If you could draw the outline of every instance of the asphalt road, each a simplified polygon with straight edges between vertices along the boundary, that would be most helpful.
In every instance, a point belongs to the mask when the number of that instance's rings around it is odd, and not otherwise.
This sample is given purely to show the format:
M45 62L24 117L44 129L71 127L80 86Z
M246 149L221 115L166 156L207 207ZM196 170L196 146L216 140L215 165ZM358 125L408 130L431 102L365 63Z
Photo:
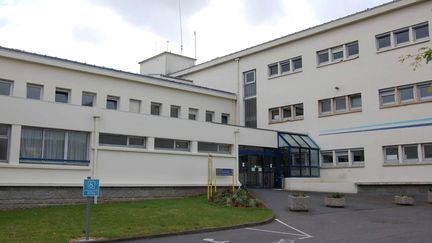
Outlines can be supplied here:
M407 243L432 243L432 204L427 204L424 198L419 198L414 206L398 206L393 203L392 197L386 196L346 195L347 203L346 208L329 208L324 206L323 199L325 194L319 193L308 193L311 197L311 208L309 212L292 212L287 210L287 191L263 189L256 189L251 191L269 207L273 210L276 220L269 224L254 227L203 233L174 236L130 241L128 242L157 243L177 242L188 243L289 243L299 242L303 243L318 242L328 242L332 243L343 242L359 242L363 243L388 242L396 243L400 242Z

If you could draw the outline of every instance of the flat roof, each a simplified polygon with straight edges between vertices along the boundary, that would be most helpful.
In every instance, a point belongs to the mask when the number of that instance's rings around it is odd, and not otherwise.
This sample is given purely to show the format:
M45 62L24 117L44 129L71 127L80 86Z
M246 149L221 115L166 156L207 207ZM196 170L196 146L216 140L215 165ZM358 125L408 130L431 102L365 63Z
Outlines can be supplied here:
M164 78L162 77L157 77L124 71L111 68L100 66L79 62L66 59L29 52L17 49L14 49L0 46L0 57L2 57L19 60L67 69L90 73L92 74L101 75L143 83L152 85L181 90L224 98L235 100L237 95L233 93L221 90L196 85L188 82L174 81L175 77Z

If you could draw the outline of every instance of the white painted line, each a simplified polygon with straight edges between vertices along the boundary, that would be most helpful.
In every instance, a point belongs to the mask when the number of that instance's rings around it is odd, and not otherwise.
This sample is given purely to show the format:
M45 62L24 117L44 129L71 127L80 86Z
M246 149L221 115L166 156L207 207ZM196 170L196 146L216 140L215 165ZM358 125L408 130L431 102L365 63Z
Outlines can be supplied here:
M214 243L228 243L231 241L217 241L214 239L210 238L206 238L202 240L204 241Z
M300 238L301 239L311 238L314 237L304 232L289 225L285 223L278 219L275 219L275 220L283 225L296 231L302 234L303 234L304 237Z
M303 234L297 234L285 232L274 231L270 230L259 229L253 228L246 228L244 229L251 230L264 232L271 233L280 234L287 235L302 236L306 236Z

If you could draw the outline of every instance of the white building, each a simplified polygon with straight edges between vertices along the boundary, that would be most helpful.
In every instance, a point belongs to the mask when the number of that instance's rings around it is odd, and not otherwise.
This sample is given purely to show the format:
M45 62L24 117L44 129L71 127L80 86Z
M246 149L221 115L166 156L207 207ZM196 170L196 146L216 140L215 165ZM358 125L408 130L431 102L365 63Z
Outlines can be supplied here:
M390 3L224 56L195 66L194 59L165 52L141 62L141 74L129 73L6 48L0 48L0 109L0 186L5 199L1 203L6 205L31 199L31 203L56 203L80 200L80 187L84 178L90 176L101 180L104 195L107 199L175 196L201 192L207 181L207 154L213 154L215 167L233 169L239 173L237 184L264 187L281 187L296 190L356 192L374 186L430 185L432 170L432 67L425 65L414 71L409 64L399 62L399 56L417 52L420 47L430 46L431 1L404 0ZM228 185L231 178L217 178L222 185Z

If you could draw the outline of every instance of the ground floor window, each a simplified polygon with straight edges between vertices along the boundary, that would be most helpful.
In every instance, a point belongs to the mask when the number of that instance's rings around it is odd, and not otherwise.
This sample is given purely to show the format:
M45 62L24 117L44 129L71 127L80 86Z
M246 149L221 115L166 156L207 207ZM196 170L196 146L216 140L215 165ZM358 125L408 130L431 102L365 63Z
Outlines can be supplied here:
M0 124L0 162L4 162L8 161L9 139L10 137L10 125Z
M83 132L63 130L42 128L30 127L22 127L21 136L20 162L27 163L48 163L85 164L89 163L88 157L89 145L89 133Z
M216 153L230 154L231 152L231 145L229 144L223 144L204 142L198 142L198 152Z
M155 138L154 145L155 149L164 150L169 150L186 151L190 151L190 141L180 140L169 139L161 138Z

